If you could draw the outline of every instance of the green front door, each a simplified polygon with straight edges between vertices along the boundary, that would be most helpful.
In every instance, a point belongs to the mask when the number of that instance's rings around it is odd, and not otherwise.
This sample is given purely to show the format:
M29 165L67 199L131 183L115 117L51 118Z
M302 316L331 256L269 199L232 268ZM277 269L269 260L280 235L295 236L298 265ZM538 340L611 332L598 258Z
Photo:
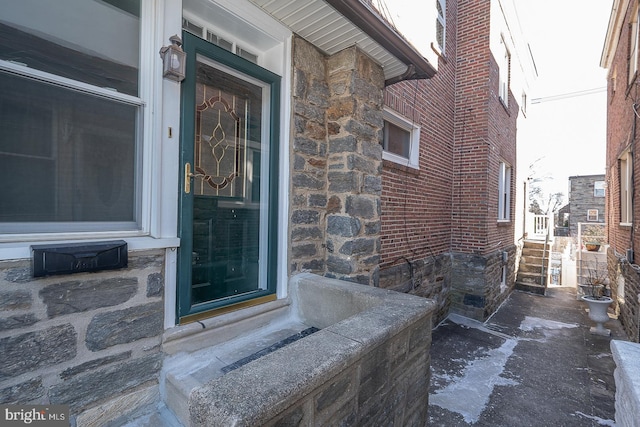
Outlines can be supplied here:
M182 101L180 233L181 241L179 260L178 295L178 317L181 324L244 307L275 299L277 250L277 180L279 101L280 77L215 45L184 32L184 48L187 53L187 76L182 85Z

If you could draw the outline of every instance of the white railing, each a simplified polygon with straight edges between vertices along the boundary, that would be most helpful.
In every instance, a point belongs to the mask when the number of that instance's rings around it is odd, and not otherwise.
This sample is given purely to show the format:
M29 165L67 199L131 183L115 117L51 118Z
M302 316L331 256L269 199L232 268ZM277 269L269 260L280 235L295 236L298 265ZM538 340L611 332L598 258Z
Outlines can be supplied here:
M526 229L528 239L544 240L548 237L550 241L553 241L554 234L553 223L553 213L546 215L538 215L528 214L526 218Z
M545 215L534 215L534 235L537 237L542 237L542 238L546 237L549 224L549 217Z

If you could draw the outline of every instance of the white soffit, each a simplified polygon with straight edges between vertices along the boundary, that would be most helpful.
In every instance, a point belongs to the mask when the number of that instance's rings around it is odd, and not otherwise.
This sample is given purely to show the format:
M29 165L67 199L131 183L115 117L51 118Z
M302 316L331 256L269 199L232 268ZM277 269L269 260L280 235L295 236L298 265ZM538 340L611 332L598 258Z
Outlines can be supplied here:
M249 0L254 4L312 44L327 54L332 55L348 47L356 45L375 60L382 65L386 80L401 75L407 70L407 66L395 57L332 7L323 0L306 0L302 1L282 0Z

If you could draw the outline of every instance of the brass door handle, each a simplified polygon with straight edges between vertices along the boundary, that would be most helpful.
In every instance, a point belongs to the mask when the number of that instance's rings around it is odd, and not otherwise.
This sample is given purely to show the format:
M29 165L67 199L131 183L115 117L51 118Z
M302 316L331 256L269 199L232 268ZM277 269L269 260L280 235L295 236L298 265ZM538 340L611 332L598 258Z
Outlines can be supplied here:
M191 172L191 167L190 163L186 162L184 169L185 173L184 182L184 192L188 195L191 191L191 179L193 175Z

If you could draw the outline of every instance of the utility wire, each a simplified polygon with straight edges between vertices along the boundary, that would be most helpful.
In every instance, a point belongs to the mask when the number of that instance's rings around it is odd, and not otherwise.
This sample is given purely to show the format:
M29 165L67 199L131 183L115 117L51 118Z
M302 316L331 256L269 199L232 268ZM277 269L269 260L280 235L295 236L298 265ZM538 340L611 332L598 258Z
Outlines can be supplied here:
M570 98L595 94L600 93L606 91L607 87L601 87L579 91L562 94L554 95L545 97L535 98L531 99L531 104L536 104L544 102L548 102Z

